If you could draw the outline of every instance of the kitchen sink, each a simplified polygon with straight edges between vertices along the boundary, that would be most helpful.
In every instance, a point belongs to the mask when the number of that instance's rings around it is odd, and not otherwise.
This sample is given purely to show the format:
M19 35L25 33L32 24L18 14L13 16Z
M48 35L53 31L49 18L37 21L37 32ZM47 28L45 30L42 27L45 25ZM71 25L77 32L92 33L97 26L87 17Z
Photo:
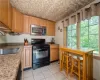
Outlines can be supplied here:
M4 55L7 54L15 54L19 52L20 48L7 48L3 49L0 49L0 54Z

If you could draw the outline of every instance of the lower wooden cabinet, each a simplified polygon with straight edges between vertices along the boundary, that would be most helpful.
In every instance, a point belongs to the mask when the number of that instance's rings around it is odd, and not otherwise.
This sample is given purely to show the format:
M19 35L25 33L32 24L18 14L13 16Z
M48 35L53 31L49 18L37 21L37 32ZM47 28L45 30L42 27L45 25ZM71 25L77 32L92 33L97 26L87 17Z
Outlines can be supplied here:
M29 16L25 15L24 16L24 22L23 20L24 24L22 25L24 25L23 29L23 33L28 34L32 33L31 32L31 28L29 27L31 27L29 23Z
M59 59L59 45L54 44L50 44L50 62L55 61Z
M23 66L24 70L26 68L31 68L32 66L32 46L31 45L29 46L24 46L24 50L23 57L24 58L23 61L24 59L23 63L24 61Z

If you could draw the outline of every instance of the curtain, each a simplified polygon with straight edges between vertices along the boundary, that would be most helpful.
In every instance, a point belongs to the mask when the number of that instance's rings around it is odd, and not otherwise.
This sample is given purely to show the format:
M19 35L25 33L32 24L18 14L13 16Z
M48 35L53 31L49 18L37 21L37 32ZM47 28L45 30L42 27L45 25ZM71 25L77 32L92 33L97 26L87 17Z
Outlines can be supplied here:
M80 11L79 13L76 14L76 22L78 22L78 23L82 20L82 16Z
M93 4L89 7L91 7L91 16L96 16L97 12L96 11L96 6L97 5Z
M64 27L68 27L69 25L69 19L65 19L64 22Z
M100 16L100 2L98 3L94 3L85 8L82 9L71 16L67 17L68 18L64 20L64 27L66 27L70 25L70 24L74 24L83 20L91 18L93 16Z
M100 1L99 3L93 4L89 7L91 7L91 16L100 16Z
M91 9L92 11L91 7L87 8L85 10L85 19L87 19L91 18L91 11L92 13Z
M75 24L76 22L76 15L72 15L74 16L71 16L70 20L70 24Z
M100 2L96 4L96 8L97 16L100 16Z

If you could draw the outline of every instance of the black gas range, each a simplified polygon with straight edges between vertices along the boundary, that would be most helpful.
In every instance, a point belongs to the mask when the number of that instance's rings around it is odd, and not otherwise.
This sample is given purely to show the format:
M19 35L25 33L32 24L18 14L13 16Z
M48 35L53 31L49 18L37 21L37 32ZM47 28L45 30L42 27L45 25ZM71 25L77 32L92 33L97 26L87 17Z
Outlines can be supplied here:
M45 39L31 39L32 49L32 68L34 69L45 66L45 65L49 65L50 63L50 48L49 44L45 44Z

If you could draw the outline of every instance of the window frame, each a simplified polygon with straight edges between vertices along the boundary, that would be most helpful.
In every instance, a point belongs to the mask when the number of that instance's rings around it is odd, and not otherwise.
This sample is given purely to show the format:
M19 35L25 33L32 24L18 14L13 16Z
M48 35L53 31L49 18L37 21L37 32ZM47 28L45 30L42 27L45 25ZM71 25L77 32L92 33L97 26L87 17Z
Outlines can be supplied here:
M88 48L92 49L90 43L90 39L91 41L90 36L94 36L94 35L98 36L97 39L98 37L98 42L99 40L99 33L93 34L90 33L90 30L91 26L95 26L98 25L99 26L99 24L95 23L97 24L94 24L90 25L90 21L92 18L92 17L89 19L82 20L85 21L86 20L88 25L84 27L81 26L81 21L80 24L80 28L86 28L87 28L87 32L88 30L87 35L81 35L81 29L80 30L80 48L82 48L81 43L83 42L81 40L82 36L87 36L88 40L88 41L87 45L88 43L87 49L90 49ZM99 51L99 45L97 45L98 49L98 53ZM99 27L98 28L98 33L99 31ZM84 46L83 49L85 48ZM95 46L94 48L96 48ZM95 54L97 54L96 52ZM99 16L98 17L99 19Z
M76 48L79 49L81 48L80 44L81 45L80 41L81 43L80 39L81 35L80 33L81 29L80 31L81 26L81 22L77 22L76 25ZM98 16L99 18L99 22L98 26L99 24L98 33L98 44L99 42L98 49L99 49L98 52L99 52L98 55L100 55L100 16ZM68 43L67 39L68 41L68 35L66 35L66 44L67 48L69 46L67 45ZM68 27L66 27L66 34L68 33ZM88 26L89 28L89 19L88 21ZM93 54L96 55L98 54ZM95 24L94 23L94 25L95 25ZM90 29L88 29L88 30L89 30ZM88 32L89 34L89 31Z
M70 47L68 45L68 38L70 37L71 38L76 37L76 45L75 46L77 50L77 48L77 24L72 24L70 25L66 28L67 39L66 42L66 46L69 48L75 49L73 48L72 47L72 43ZM73 37L72 32L74 30L76 31L76 36L74 36ZM68 36L68 32L70 31L71 32L71 36ZM72 28L73 25L75 25L76 28L74 29L73 29ZM68 28L68 27L71 27L69 31Z

